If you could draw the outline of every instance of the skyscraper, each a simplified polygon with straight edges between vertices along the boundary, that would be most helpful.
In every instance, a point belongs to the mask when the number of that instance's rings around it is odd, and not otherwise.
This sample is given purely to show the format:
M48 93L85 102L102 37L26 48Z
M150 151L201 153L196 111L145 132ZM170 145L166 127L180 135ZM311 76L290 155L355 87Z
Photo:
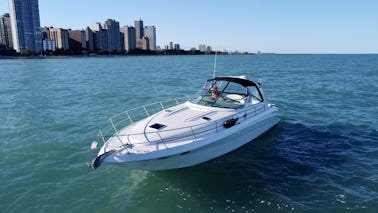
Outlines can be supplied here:
M48 39L44 39L42 43L43 43L43 51L56 51L56 41L54 40Z
M205 52L206 50L206 45L205 44L201 44L200 46L199 44L199 49L201 52Z
M120 29L120 30L123 34L124 32L124 45L123 50L127 51L134 50L136 47L136 43L135 28L131 26L125 26Z
M94 50L94 39L93 32L88 26L85 31L86 35L86 43L87 49L89 52L93 52Z
M102 41L101 39L102 47L102 51L110 53L109 52L111 51L109 45L109 34L107 29L102 29L102 31L100 32L97 32L96 35L99 35L97 34L101 33L102 38L101 36Z
M99 50L103 50L103 45L102 41L103 39L102 32L103 30L101 24L99 22L95 22L97 23L92 24L91 29L93 32L94 49L94 50L98 51Z
M135 26L136 36L136 40L141 39L144 37L144 33L143 30L144 30L143 26L143 22L140 18L139 20L137 20L134 22Z
M156 30L154 26L146 26L144 29L144 37L147 37L149 40L149 46L150 50L156 50Z
M18 52L23 52L28 49L32 53L42 53L42 41L40 27L40 20L39 13L38 0L9 0L10 17L10 21L12 30L13 48Z
M49 30L50 36L48 37L52 40L56 41L56 48L62 49L64 50L68 50L69 48L69 37L68 30L60 28L54 28L50 27Z
M102 27L100 23L98 22L96 22L92 24L91 29L93 31L98 32L96 31L101 31L102 29Z
M180 50L180 44L176 43L175 45L174 43L174 50L178 50L176 51Z
M0 45L4 45L9 48L11 49L13 48L13 44L11 30L10 18L8 13L7 13L0 17Z
M43 27L42 29L41 27L41 32L42 40L46 39L50 39L50 28L54 28L52 27Z
M137 39L137 48L139 49L148 50L150 49L149 44L149 39L146 37L141 38L143 39Z
M105 22L104 27L105 30L106 28L108 35L108 48L109 52L115 51L117 52L121 52L120 30L119 22L118 22L113 19L109 19Z
M87 49L86 38L86 32L83 30L68 30L69 42L69 49L71 50L80 51L84 49Z

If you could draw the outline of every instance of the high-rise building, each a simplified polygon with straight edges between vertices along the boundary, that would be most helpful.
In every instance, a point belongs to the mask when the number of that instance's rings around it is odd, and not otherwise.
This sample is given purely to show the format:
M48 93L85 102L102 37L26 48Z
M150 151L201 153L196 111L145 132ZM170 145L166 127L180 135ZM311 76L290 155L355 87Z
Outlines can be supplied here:
M12 34L10 21L10 17L8 13L5 13L4 15L0 17L0 45L4 45L9 48L12 49L13 47Z
M120 32L120 38L121 52L124 52L125 50L125 37L123 32L121 30Z
M43 43L43 51L55 51L56 49L56 41L54 40L48 39L44 39L42 43Z
M156 50L156 30L154 26L146 26L144 29L144 37L147 37L149 40L149 46L150 50Z
M205 52L206 50L206 45L205 44L201 44L200 46L199 44L199 49L201 52Z
M86 40L86 32L83 30L70 30L68 31L69 37L69 49L73 50L80 51L84 49L87 49Z
M41 27L41 32L42 40L46 39L50 39L50 28L54 28L52 27L43 27L42 29Z
M23 52L27 50L31 51L31 53L42 53L42 41L40 27L40 20L39 13L38 0L9 0L10 17L10 21L12 30L13 48L18 52Z
M50 34L49 39L57 41L56 42L56 48L67 50L69 49L69 35L68 30L60 28L51 28L50 26L49 31Z
M143 39L137 39L137 47L138 49L149 50L149 39L146 37L141 38Z
M169 49L172 50L173 50L173 42L169 42Z
M123 50L127 51L134 50L136 47L136 39L135 28L131 26L125 26L120 29L120 30L124 35L124 43Z
M102 30L96 33L96 35L97 35L101 34L101 38L102 40L100 41L102 45L102 51L109 52L111 51L109 45L109 34L107 29L102 29Z
M107 40L108 44L108 51L111 52L115 51L117 52L121 52L121 46L120 33L120 29L119 22L118 22L113 19L108 19L105 23L103 28L107 30L108 38Z
M103 38L102 34L103 30L101 24L99 22L95 22L97 23L92 24L91 29L93 32L94 49L95 50L103 50L103 42L102 44Z
M136 34L136 39L142 39L144 37L144 33L143 30L144 30L143 26L143 22L140 18L139 20L137 20L134 22Z
M180 50L180 44L176 43L175 45L174 43L174 50L178 50L176 51Z
M97 31L101 31L102 29L102 27L100 23L98 22L94 22L96 23L93 23L91 27L90 27L92 31L97 32Z
M136 49L136 32L134 27L130 26L128 29L128 33L129 45L129 49L131 50Z
M89 52L93 52L94 50L94 38L93 31L88 27L87 27L85 32L86 36L86 43L87 49Z

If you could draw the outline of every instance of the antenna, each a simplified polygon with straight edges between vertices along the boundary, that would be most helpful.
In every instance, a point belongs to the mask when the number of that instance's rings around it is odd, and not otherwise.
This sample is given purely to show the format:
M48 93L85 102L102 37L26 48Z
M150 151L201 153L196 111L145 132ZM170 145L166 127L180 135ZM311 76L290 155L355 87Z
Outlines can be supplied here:
M214 67L213 74L213 78L215 78L216 74L216 70L217 56L217 51L215 51L215 56Z

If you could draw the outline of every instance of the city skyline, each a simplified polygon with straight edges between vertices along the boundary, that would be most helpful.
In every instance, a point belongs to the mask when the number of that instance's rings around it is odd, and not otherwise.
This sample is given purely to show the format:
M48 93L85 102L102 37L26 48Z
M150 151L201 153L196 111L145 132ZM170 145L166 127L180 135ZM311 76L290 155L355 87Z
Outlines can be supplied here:
M263 1L246 1L242 0L237 2L219 1L214 5L210 2L201 2L197 0L186 2L180 2L160 1L156 2L142 1L135 3L117 0L109 4L97 0L74 2L70 0L57 2L44 0L39 0L41 26L52 26L62 28L83 29L95 22L106 20L110 18L119 21L121 27L127 25L134 25L134 21L140 18L147 23L152 24L158 29L157 45L163 46L172 41L180 43L183 49L198 48L198 44L207 44L218 50L236 50L253 52L257 51L283 53L378 53L378 30L376 26L378 2L370 0L365 0L357 2L348 2L337 0L328 2L324 0L316 1L309 1L291 0L283 2L271 0ZM0 14L9 12L7 1L3 0L0 4ZM137 5L148 5L148 7L141 7Z

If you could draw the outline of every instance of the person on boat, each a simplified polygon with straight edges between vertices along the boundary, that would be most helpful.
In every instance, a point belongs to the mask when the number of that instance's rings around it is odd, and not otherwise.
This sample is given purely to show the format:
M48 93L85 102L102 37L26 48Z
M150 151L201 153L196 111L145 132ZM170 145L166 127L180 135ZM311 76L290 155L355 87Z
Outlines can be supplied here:
M220 91L218 91L217 84L216 83L212 86L211 91L211 98L213 99L217 99L220 94Z

